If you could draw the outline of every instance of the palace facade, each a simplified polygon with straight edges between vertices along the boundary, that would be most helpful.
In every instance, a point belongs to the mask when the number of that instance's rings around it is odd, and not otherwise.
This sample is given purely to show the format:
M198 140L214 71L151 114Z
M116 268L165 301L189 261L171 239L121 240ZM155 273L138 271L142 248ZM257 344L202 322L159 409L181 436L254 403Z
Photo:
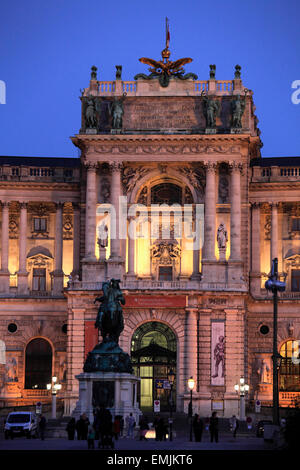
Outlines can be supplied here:
M57 397L64 400L65 414L71 414L78 398L78 380L87 354L98 341L98 332L94 326L98 305L94 303L104 280L117 278L125 295L124 317L125 325L119 344L131 356L136 374L141 377L138 399L142 410L153 410L153 399L160 399L161 410L168 410L169 389L162 386L171 368L175 374L173 393L177 411L187 411L190 398L187 380L194 377L193 410L206 417L215 409L221 417L239 413L239 399L234 387L242 376L250 387L247 399L250 406L257 398L266 406L272 405L272 369L273 307L272 296L263 286L270 272L272 259L278 258L280 279L286 282L286 291L279 294L278 317L278 350L282 357L279 375L280 406L289 406L300 393L299 367L300 313L300 158L261 158L261 142L252 91L243 86L238 65L233 80L217 81L212 67L209 80L198 80L195 76L171 75L167 83L157 77L137 76L134 81L124 82L118 66L115 81L100 82L93 67L89 87L82 92L82 119L80 131L71 140L81 151L81 158L0 157L1 240L0 307L0 406L16 406L51 401L47 385L55 375L63 386Z

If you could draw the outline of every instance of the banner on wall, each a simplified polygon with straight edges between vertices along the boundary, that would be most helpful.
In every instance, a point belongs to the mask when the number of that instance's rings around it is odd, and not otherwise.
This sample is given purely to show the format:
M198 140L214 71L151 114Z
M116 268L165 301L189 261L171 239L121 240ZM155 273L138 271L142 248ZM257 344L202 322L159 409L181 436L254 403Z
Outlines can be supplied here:
M222 386L225 384L225 325L224 321L216 321L211 322L211 385Z
M93 350L95 346L99 343L99 334L98 329L95 328L95 320L91 321L87 320L86 322L85 320L85 358L86 358L89 352Z

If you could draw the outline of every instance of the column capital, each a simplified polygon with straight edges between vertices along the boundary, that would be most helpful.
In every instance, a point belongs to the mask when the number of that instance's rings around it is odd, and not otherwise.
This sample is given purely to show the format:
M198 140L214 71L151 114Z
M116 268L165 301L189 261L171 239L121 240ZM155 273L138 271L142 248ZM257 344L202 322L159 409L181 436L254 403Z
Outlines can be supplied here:
M205 168L207 172L216 172L217 166L218 166L217 163L218 162L206 161L204 163L204 168Z
M98 167L98 162L85 161L83 164L84 168L88 171L96 171Z
M261 202L250 202L252 211L254 209L260 209L262 204Z
M238 170L241 174L243 173L244 165L242 162L232 161L230 161L228 165L230 171L233 172L238 172Z
M59 202L54 202L54 203L56 210L63 210L64 206L64 202L58 201Z
M121 172L123 168L124 167L123 162L115 161L112 161L108 162L109 167L112 173L117 172Z
M20 201L19 206L20 210L23 209L27 209L28 207L28 202L23 202L25 201L21 202Z
M0 203L2 208L9 209L10 203L9 201L1 201Z
M278 209L280 203L277 201L271 201L273 202L269 202L269 204L272 210L273 209Z

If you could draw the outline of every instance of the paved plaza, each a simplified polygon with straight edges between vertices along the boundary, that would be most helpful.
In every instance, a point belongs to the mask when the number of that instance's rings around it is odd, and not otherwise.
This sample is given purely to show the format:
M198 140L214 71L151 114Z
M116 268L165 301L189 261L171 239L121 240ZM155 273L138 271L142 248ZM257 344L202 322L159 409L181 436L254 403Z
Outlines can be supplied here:
M156 452L171 450L172 452L178 450L188 451L209 450L226 450L235 451L233 450L260 451L270 450L270 445L265 443L264 439L251 436L242 436L235 439L230 435L221 435L218 443L210 443L208 435L203 438L202 442L191 442L187 439L179 438L172 441L155 441L155 439L150 439L142 442L136 439L121 438L114 442L115 447L114 450L119 451L126 451L130 450L139 451L144 450ZM0 441L0 451L5 450L11 451L12 450L56 450L79 451L83 451L87 450L87 442L82 440L77 440L71 441L65 438L48 438L43 441L38 439L15 438L12 440L4 440L3 437ZM98 441L95 441L95 453L97 450Z

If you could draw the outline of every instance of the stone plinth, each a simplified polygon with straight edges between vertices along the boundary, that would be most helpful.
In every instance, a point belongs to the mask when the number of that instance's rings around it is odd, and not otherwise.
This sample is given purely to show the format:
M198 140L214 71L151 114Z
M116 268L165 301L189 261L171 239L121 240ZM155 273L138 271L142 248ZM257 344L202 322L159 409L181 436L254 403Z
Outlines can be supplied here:
M119 372L85 372L75 376L79 383L79 398L72 416L78 419L84 412L92 423L94 418L93 409L103 406L110 410L113 418L117 415L121 415L125 419L131 412L137 424L141 413L138 405L137 398L137 385L140 379L132 374Z

